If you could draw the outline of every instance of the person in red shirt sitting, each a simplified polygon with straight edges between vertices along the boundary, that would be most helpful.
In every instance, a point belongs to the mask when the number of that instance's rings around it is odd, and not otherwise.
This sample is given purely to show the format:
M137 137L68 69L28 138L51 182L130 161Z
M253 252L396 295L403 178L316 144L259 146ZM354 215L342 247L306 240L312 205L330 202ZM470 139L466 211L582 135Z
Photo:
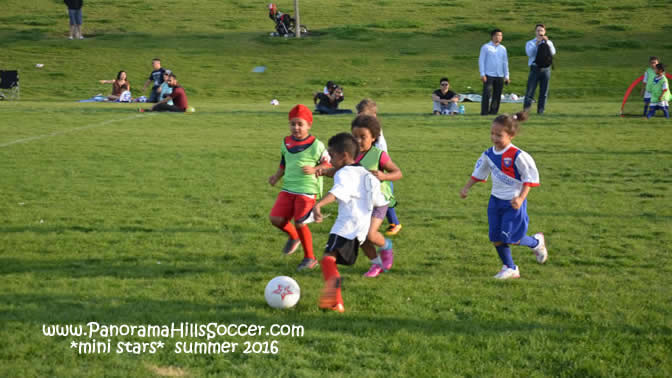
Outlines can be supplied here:
M188 107L187 97L183 87L179 86L176 75L171 73L168 78L168 85L173 88L173 92L155 105L150 109L137 109L141 112L152 111L185 112ZM172 100L174 105L169 105L168 101Z

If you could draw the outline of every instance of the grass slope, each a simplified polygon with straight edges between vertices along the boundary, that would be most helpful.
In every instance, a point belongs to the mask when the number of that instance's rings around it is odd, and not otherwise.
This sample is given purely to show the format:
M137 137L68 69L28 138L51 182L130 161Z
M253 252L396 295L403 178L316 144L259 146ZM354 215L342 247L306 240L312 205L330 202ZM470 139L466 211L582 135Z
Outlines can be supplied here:
M12 59L1 63L21 68L24 101L0 103L0 278L0 376L145 376L149 375L292 376L393 376L668 376L672 374L671 249L672 207L669 121L616 118L620 80L642 72L647 55L665 47L663 18L643 21L657 2L552 1L541 8L537 2L504 2L499 9L483 15L480 3L400 1L318 3L301 1L305 23L323 34L303 41L268 39L263 4L202 1L197 9L186 3L87 2L85 25L94 37L80 42L63 40L64 10L57 0L41 5L5 0L0 43ZM363 95L375 95L392 157L405 173L395 188L404 229L395 239L396 257L394 271L371 281L360 277L368 266L364 258L344 269L346 314L320 313L316 305L322 283L320 272L294 273L301 256L282 257L283 235L266 220L278 190L265 182L278 165L280 139L287 134L286 115L290 106L333 76L345 84L350 107ZM513 249L523 277L515 282L494 282L499 260L487 240L486 204L491 184L476 186L466 201L457 196L481 151L489 146L489 119L477 116L479 104L467 104L467 115L455 118L429 117L426 97L440 75L449 74L458 90L470 85L477 89L475 59L495 20L501 20L509 50L521 47L537 17L548 23L560 50L547 116L532 117L514 143L532 154L540 170L542 185L529 195L530 231L544 231L549 239L551 258L541 267L524 247ZM167 346L156 353L77 354L69 343L86 337L43 337L42 324L85 324L91 320L104 324L236 323L304 325L303 337L223 337L215 340L241 343L237 353L217 355L174 354L175 338L110 337L111 343L163 341ZM78 104L71 101L109 88L96 86L95 79L111 76L123 62L137 88L149 72L148 59L159 54L181 77L198 112L189 115L139 114L125 104ZM295 276L303 290L297 308L281 312L266 307L262 293L267 280L280 274ZM349 127L350 117L316 117L313 133L322 140ZM276 354L241 354L242 342L273 342L280 348ZM514 56L513 89L521 93L525 78L523 56ZM321 250L335 213L324 224L312 225L316 252ZM268 64L268 74L251 74L252 65ZM612 48L572 50L566 46L608 46ZM278 108L266 104L273 96L282 100ZM342 72L310 61L329 61ZM503 104L502 111L516 111L520 105ZM186 32L180 38L170 36L177 29ZM43 71L31 67L44 62Z
M669 17L651 17L652 9L664 10L664 1L548 1L542 6L530 1L502 1L490 10L478 1L340 1L334 4L315 1L302 1L302 19L318 35L297 41L267 37L273 26L266 16L264 3L201 1L197 3L118 1L114 3L91 1L85 6L84 30L90 38L83 41L67 41L67 19L62 2L28 3L15 0L3 0L5 12L0 17L0 47L11 54L3 54L0 66L21 69L25 98L78 99L109 90L108 86L100 86L95 79L110 78L121 69L126 70L135 89L139 90L151 70L150 59L160 56L165 66L174 70L193 97L215 100L244 99L267 101L274 97L308 101L311 92L330 79L337 79L354 99L362 97L424 98L441 76L449 75L456 90L464 92L469 86L480 92L477 62L480 46L489 40L489 31L496 26L504 30L504 44L509 50L512 82L509 90L519 94L524 92L527 73L524 43L533 37L534 23L545 22L558 49L553 76L552 94L554 98L612 98L621 96L630 81L643 72L649 55L659 55L665 62L665 51L672 47L666 36L672 29ZM269 69L264 75L250 72L255 65L266 65ZM291 10L290 2L279 4L281 9ZM43 69L35 69L37 62L45 65Z

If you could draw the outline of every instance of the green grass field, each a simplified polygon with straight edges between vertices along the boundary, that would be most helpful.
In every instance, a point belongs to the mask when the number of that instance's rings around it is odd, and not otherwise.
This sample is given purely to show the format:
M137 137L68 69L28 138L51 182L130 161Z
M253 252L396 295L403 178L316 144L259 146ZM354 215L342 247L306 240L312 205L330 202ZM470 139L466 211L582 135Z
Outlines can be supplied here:
M0 68L17 68L21 71L22 101L0 103L0 376L577 376L672 376L672 206L672 157L669 119L618 118L619 103L628 83L643 72L648 55L657 54L665 62L672 25L667 17L650 17L651 9L665 5L662 1L507 1L485 14L482 3L449 1L301 2L303 21L317 34L303 40L272 39L264 3L201 1L197 7L177 2L86 1L84 27L86 41L68 41L64 6L56 0L43 4L1 0ZM281 256L285 236L267 221L278 191L266 181L278 166L280 139L287 134L287 112L296 102L309 103L311 91L319 90L329 78L344 83L347 98L343 105L352 108L364 95L375 98L392 156L405 175L395 186L403 229L395 239L396 264L391 272L373 280L360 277L369 268L365 258L342 270L346 314L325 313L316 308L322 282L321 272L295 273L300 256ZM465 201L458 194L480 153L489 146L490 117L478 117L479 104L467 104L467 115L450 118L429 116L429 95L443 75L449 76L455 90L479 89L476 61L491 26L501 26L510 56L512 83L506 91L523 93L527 74L522 48L536 21L546 22L559 50L546 115L528 120L514 143L534 156L543 182L529 196L530 231L546 233L551 258L541 267L524 246L512 250L523 277L510 283L492 280L501 263L488 240L486 209L491 183L476 186ZM222 336L209 341L239 343L237 351L226 354L176 354L176 342L207 342L206 338L98 336L95 341L111 344L112 352L80 354L71 342L91 342L88 336L43 336L43 325L85 325L90 322L111 325L168 325L179 322L303 326L303 336ZM143 84L155 55L178 74L197 113L187 115L139 114L128 104L80 104L75 101L110 89L96 83L125 68L136 90ZM269 309L262 296L266 283L277 275L291 275L301 284L302 297L295 309L284 311ZM322 140L349 128L349 116L316 116L312 133ZM116 353L119 342L165 342L155 353ZM312 226L315 250L320 253L337 211L334 204L325 223ZM277 346L277 354L243 353L246 342ZM270 67L264 75L250 72L256 64ZM502 112L518 111L520 105L502 104ZM277 108L268 104L272 97L281 100Z

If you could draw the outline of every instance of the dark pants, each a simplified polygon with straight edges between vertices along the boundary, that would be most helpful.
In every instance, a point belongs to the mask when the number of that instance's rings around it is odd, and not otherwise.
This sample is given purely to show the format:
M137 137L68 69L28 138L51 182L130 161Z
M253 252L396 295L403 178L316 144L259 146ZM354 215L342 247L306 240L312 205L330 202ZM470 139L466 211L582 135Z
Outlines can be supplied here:
M543 114L545 109L545 104L548 96L549 88L549 83L551 75L551 67L539 68L535 65L530 66L530 71L527 83L527 88L524 103L524 109L528 111L534 101L534 97L537 85L539 85L539 95L537 105L537 113Z
M348 109L344 109L332 108L321 105L318 105L315 110L321 114L353 114L352 110Z
M496 77L486 76L487 80L483 85L483 90L481 104L481 115L485 115L490 114L494 115L498 113L500 104L502 91L504 84L504 77Z
M157 91L158 86L153 86L151 90L149 98L147 102L154 103L160 102L159 101L160 95Z
M185 109L177 107L178 106L173 105L169 105L166 103L161 103L152 107L152 111L156 111L161 112L161 111L176 112L185 112Z

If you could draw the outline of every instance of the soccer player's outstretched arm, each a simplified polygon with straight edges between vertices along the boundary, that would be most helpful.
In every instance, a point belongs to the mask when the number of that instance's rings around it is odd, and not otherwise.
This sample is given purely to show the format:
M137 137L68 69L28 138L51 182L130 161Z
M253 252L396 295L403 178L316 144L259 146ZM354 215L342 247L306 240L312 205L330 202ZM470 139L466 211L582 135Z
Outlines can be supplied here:
M323 219L323 217L321 213L321 207L336 201L336 197L331 193L329 193L323 197L315 206L313 209L313 213L315 220L315 222L320 223Z

